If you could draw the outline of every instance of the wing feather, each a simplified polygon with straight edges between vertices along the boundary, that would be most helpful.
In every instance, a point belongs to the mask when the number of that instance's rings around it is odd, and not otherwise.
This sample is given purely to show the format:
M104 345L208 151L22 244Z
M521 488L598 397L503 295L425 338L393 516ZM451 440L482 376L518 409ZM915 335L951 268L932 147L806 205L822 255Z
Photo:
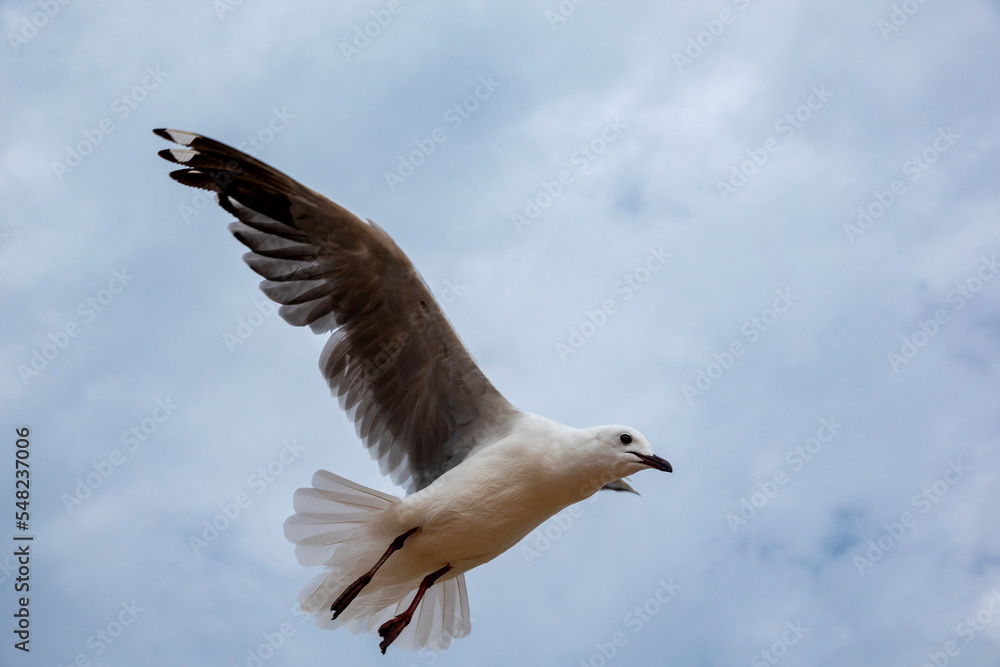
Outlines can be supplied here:
M411 492L419 490L506 431L518 411L500 395L476 364L411 262L385 231L249 155L206 137L176 130L158 129L153 132L184 147L161 150L159 156L183 167L170 173L177 182L217 193L219 204L239 220L228 227L235 237L251 251L243 256L250 268L265 279L260 286L267 296L281 305L278 312L290 325L310 327L315 333L332 333L320 357L320 368L333 394L354 422L359 436L383 473Z

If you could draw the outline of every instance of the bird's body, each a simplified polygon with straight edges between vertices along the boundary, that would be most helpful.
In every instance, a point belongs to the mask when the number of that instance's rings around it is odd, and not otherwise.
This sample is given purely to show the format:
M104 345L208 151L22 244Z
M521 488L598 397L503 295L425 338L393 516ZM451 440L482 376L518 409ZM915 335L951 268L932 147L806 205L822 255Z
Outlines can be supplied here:
M316 613L319 626L379 631L383 653L390 643L410 649L432 646L441 650L471 630L464 573L502 554L549 517L603 488L633 491L623 478L645 468L672 471L637 431L620 425L578 429L515 408L499 394L472 359L409 260L385 232L252 157L205 137L175 130L156 130L157 134L190 148L161 151L161 156L186 167L171 174L179 182L217 192L220 205L240 219L229 228L251 251L243 259L266 279L260 286L268 296L282 304L279 313L289 323L332 334L320 358L320 369L382 471L411 492L402 499L373 490L325 471L315 473L312 487L297 490L294 497L295 514L285 524L285 536L295 543L300 564L325 568L299 595L303 610Z
M557 487L548 461L531 455L540 453L531 450L538 425L530 422L543 419L526 413L520 417L513 432L490 446L484 448L438 478L429 486L405 498L396 506L395 519L398 527L421 526L406 549L413 548L414 557L426 558L430 568L422 567L423 574L450 563L456 573L465 572L494 558L504 552L544 521L580 497L571 498L571 489ZM555 451L558 446L558 439L544 440Z
M328 535L327 543L338 537L350 546L336 557L323 552L324 562L340 564L315 580L299 599L305 611L323 611L342 590L369 569L393 539L413 527L421 528L406 540L405 547L391 557L340 618L322 624L326 627L349 625L357 619L371 616L382 619L404 605L425 575L449 564L452 569L438 580L439 584L454 579L502 554L557 512L596 493L612 477L599 465L586 465L592 459L571 456L573 449L583 449L594 437L594 429L576 429L534 414L520 412L511 429L424 488L372 514L351 533L342 536L328 520L317 524L309 518L323 516L303 503L301 511L286 523L286 533L294 542L315 541L317 536ZM313 499L312 490L300 490L302 499ZM316 557L305 556L302 564L315 564ZM333 478L327 472L320 484ZM303 535L303 525L312 528ZM611 427L617 432L625 427Z

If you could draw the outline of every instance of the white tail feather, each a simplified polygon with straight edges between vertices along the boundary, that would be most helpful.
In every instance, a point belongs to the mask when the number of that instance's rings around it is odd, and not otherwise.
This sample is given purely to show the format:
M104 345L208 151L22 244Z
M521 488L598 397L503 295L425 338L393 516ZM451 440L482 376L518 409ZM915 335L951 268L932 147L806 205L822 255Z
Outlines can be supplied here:
M321 469L312 478L313 487L298 489L294 495L295 514L286 520L284 527L286 538L295 543L297 560L304 566L324 566L324 571L312 579L301 591L298 599L303 610L317 614L317 626L328 629L345 627L352 632L376 632L381 625L406 609L414 598L419 579L407 590L397 586L379 591L365 591L335 620L329 610L332 603L348 585L377 562L395 535L388 535L376 520L384 511L400 501L396 497L373 490ZM438 582L428 589L408 626L392 644L410 651L427 647L437 650L447 649L453 639L468 635L471 629L467 591L463 575Z

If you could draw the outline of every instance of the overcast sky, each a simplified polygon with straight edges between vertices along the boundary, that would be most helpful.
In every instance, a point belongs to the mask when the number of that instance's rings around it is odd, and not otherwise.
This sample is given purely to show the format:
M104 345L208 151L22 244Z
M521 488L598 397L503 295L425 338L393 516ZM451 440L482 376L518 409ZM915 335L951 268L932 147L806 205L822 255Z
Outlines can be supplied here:
M593 665L914 665L993 666L1000 651L1000 301L1000 90L1000 5L996 2L641 2L278 2L226 0L156 3L0 1L0 301L4 320L0 348L1 451L0 662L4 665ZM443 653L378 652L377 637L319 630L295 608L297 592L315 573L299 566L281 532L294 493L321 467L383 491L398 492L369 459L316 367L325 338L288 325L272 312L215 202L168 179L156 126L196 131L250 152L387 230L414 261L487 376L513 404L574 426L625 423L640 430L676 472L634 476L640 496L604 493L551 519L511 551L467 575L473 632ZM15 649L16 536L30 535L30 654ZM14 527L16 428L30 430L30 522L26 532Z

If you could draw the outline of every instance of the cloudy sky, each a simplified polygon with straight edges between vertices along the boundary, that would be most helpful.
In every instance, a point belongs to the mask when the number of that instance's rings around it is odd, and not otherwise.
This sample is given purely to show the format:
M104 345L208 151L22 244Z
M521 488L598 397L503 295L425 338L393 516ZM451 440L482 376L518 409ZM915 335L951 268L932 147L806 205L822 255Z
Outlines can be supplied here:
M0 3L0 202L0 399L2 407L0 570L2 665L686 665L993 665L1000 650L1000 415L1000 265L999 3L967 2L585 2L442 3L227 0L151 3L6 0ZM514 405L579 427L622 422L641 430L676 472L635 476L639 497L605 493L553 518L509 552L467 575L474 630L443 653L378 652L376 636L320 631L295 606L296 594L314 573L299 566L281 531L294 492L322 467L383 491L397 491L369 459L316 368L324 337L289 326L272 312L215 202L170 180L153 127L192 130L243 148L389 231L415 262L486 374ZM18 546L30 542L30 654L14 649ZM27 429L30 472L29 529L15 525L17 429Z

